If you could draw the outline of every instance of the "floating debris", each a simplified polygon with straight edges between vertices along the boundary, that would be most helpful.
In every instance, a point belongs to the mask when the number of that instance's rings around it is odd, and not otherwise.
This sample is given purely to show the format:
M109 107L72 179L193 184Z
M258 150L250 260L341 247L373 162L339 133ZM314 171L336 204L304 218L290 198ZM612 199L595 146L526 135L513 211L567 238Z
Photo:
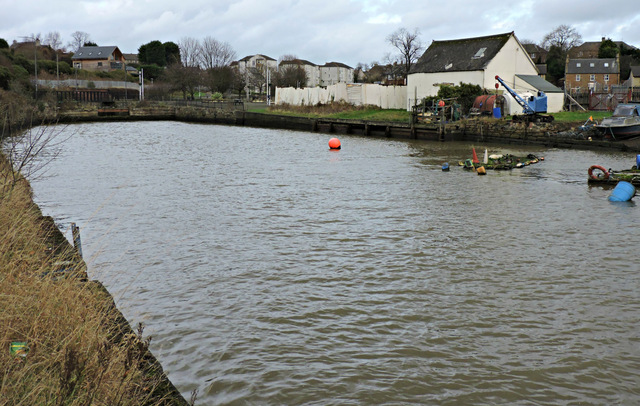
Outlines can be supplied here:
M488 170L510 170L514 168L521 168L525 166L537 163L544 160L544 158L540 158L533 154L529 154L525 157L520 157L509 154L500 155L496 154L488 155L485 154L486 163L475 163L471 158L464 161L460 161L458 165L468 170L476 170L481 166Z

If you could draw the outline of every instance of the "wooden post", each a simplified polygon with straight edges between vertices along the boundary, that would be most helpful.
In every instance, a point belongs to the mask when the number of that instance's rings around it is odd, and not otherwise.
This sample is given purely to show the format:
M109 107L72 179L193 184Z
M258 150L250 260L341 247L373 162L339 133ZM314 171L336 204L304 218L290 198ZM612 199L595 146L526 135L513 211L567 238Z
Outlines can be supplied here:
M82 250L81 245L80 230L78 226L76 226L76 223L71 223L72 232L74 247L81 258L82 256Z

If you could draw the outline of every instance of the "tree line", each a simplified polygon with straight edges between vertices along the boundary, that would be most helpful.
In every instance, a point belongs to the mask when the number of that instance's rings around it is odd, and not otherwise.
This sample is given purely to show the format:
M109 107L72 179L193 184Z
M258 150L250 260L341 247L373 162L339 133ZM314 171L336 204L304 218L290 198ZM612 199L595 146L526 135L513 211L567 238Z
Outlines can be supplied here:
M138 47L138 63L128 63L144 71L144 77L153 81L168 92L179 91L186 98L195 96L199 88L205 88L215 93L223 94L230 91L240 94L245 88L257 89L258 94L264 92L268 86L293 87L305 86L308 78L302 61L292 54L281 56L278 62L279 68L267 74L265 66L250 67L242 74L232 66L238 55L229 43L208 36L202 39L183 37L178 42L153 40ZM355 67L353 82L385 82L391 84L402 84L426 47L420 38L420 30L400 28L387 36L386 40L394 52L385 54L382 62L360 63ZM36 45L35 51L38 55L38 70L44 69L50 73L68 75L75 72L72 67L70 56L83 46L97 45L86 32L74 31L65 47L59 32L51 32L45 35L33 34L29 37ZM522 44L534 44L546 52L547 80L560 86L564 76L566 58L571 49L582 44L582 36L575 28L567 25L560 25L545 35L539 43L524 38ZM34 73L35 67L30 56L35 54L32 48L20 53L12 53L6 40L0 38L0 88L8 89L12 81L18 81L24 86L28 81L28 76ZM610 38L604 38L600 46L598 58L621 57L621 77L628 77L631 64L640 62L640 50L617 45Z

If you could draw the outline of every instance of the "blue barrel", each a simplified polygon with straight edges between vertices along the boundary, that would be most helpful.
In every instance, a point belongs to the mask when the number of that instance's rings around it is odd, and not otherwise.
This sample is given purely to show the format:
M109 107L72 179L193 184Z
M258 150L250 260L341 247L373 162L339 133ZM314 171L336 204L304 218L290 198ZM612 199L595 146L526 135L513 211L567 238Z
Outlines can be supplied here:
M636 168L639 169L640 169L640 155L639 153L636 157Z
M493 110L493 117L497 119L500 119L501 117L501 111L500 107L494 107Z
M607 200L614 202L621 202L628 201L635 196L636 192L635 187L631 183L624 181L620 181L616 186Z

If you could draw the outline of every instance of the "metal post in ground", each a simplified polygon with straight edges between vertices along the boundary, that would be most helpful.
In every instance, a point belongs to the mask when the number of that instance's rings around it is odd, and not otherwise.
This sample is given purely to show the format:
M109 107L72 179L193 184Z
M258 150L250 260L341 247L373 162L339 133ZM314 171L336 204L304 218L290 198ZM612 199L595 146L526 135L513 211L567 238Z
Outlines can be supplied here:
M82 251L80 233L80 228L75 224L77 223L71 223L72 232L74 248L75 248L80 257L82 257Z

